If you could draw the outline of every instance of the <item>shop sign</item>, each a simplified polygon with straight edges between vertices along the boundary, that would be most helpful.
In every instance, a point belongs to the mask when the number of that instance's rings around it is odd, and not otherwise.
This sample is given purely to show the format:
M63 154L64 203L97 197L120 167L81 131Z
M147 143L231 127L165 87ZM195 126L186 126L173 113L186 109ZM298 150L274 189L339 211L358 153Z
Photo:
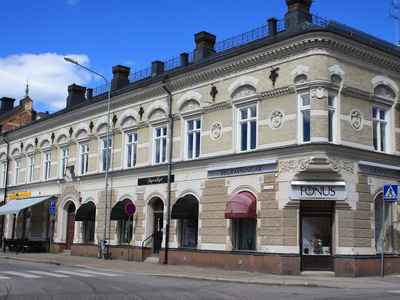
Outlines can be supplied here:
M20 198L31 197L31 192L20 192L22 193L9 194L8 197L10 199L15 199Z
M139 178L138 181L138 185L149 185L156 184L167 183L168 181L168 176L157 176L157 177ZM170 182L174 182L174 175L171 175L171 179Z
M347 190L346 185L295 185L291 184L289 191L289 197L293 200L345 200L347 197Z
M267 161L255 163L236 165L232 165L221 167L209 168L205 170L208 172L208 178L228 177L244 175L250 175L262 173L274 172L278 172L278 164L276 160L270 160L272 161Z
M400 168L398 167L367 162L362 161L358 161L358 169L360 173L364 173L368 174L373 175L388 177L399 179L400 179Z

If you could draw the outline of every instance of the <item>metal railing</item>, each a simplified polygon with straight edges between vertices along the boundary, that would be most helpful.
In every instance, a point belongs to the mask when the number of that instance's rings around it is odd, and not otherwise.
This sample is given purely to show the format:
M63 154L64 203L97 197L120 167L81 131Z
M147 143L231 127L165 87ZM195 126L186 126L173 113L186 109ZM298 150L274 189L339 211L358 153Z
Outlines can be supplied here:
M153 238L155 236L154 232L153 234L147 237L142 243L142 253L141 260L143 263L144 258L143 260L144 249L144 245L148 239Z
M330 30L352 38L361 42L371 44L384 50L393 52L400 55L400 47L396 45L383 40L335 21L322 18L312 14L313 19L312 21L314 25L324 27ZM224 40L215 44L214 48L217 53L263 38L269 35L269 31L268 24L267 24L260 27L230 38ZM129 77L130 82L132 83L151 76L152 70L150 66L148 68L132 73ZM165 71L181 66L181 57L175 57L165 61L164 68ZM93 91L93 96L95 96L107 92L107 84L97 87ZM277 22L277 31L279 32L285 30L285 19L282 19ZM194 52L189 52L189 63L193 62Z

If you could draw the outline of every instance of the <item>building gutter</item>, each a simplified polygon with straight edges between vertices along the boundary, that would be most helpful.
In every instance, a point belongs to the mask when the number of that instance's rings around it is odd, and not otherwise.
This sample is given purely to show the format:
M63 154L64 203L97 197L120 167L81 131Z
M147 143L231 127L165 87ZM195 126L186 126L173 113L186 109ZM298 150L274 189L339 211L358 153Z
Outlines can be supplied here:
M164 76L162 80L162 86L168 94L168 107L169 129L169 137L168 160L168 164L167 187L167 205L166 212L167 210L166 225L166 231L165 252L163 264L168 264L168 255L169 233L170 213L170 209L171 179L171 175L172 153L172 140L173 126L172 105L172 95L168 88L166 87L165 82L168 76Z

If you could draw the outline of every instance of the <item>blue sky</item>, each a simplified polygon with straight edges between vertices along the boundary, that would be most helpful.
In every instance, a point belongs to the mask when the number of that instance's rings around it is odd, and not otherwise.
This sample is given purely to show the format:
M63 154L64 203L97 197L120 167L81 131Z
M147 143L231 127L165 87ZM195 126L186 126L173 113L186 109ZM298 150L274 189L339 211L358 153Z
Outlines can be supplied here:
M131 68L131 73L147 68L156 60L164 61L180 55L180 53L193 51L195 47L194 34L204 30L217 36L217 42L261 26L271 17L281 20L287 11L286 0L255 0L251 1L235 0L204 0L200 1L176 0L163 1L159 0L95 0L0 0L1 7L0 16L2 27L0 34L0 97L9 97L17 99L15 106L24 96L26 83L29 79L29 94L37 111L56 111L65 107L68 85L74 83L84 86L94 88L105 83L104 79L65 61L62 57L69 56L82 64L102 74L108 79L112 80L112 66L123 65ZM311 13L320 17L335 20L393 43L396 39L395 19L389 17L389 12L395 14L393 0L315 0L311 7Z

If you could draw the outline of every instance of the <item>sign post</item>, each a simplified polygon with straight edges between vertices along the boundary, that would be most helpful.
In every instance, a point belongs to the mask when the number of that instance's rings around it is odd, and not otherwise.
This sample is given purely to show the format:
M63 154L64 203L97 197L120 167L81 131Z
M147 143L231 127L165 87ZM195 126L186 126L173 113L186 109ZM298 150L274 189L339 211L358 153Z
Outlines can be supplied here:
M50 251L50 255L52 252L51 247L52 249L52 241L54 233L54 223L55 219L56 201L54 200L50 200L49 205L50 223L50 234L49 241Z
M130 239L132 234L130 231L130 222L132 222L130 219L131 219L131 215L132 216L135 214L136 210L136 206L132 203L128 203L125 207L125 211L128 216L129 216L129 221L127 222L128 236L128 244L127 257L127 261L129 261L129 247Z
M384 253L385 231L385 202L390 201L398 201L399 199L399 192L398 185L396 184L394 185L384 185L383 189L383 193L382 214L382 224L381 229L382 227L381 242L381 276L383 279L384 275Z

